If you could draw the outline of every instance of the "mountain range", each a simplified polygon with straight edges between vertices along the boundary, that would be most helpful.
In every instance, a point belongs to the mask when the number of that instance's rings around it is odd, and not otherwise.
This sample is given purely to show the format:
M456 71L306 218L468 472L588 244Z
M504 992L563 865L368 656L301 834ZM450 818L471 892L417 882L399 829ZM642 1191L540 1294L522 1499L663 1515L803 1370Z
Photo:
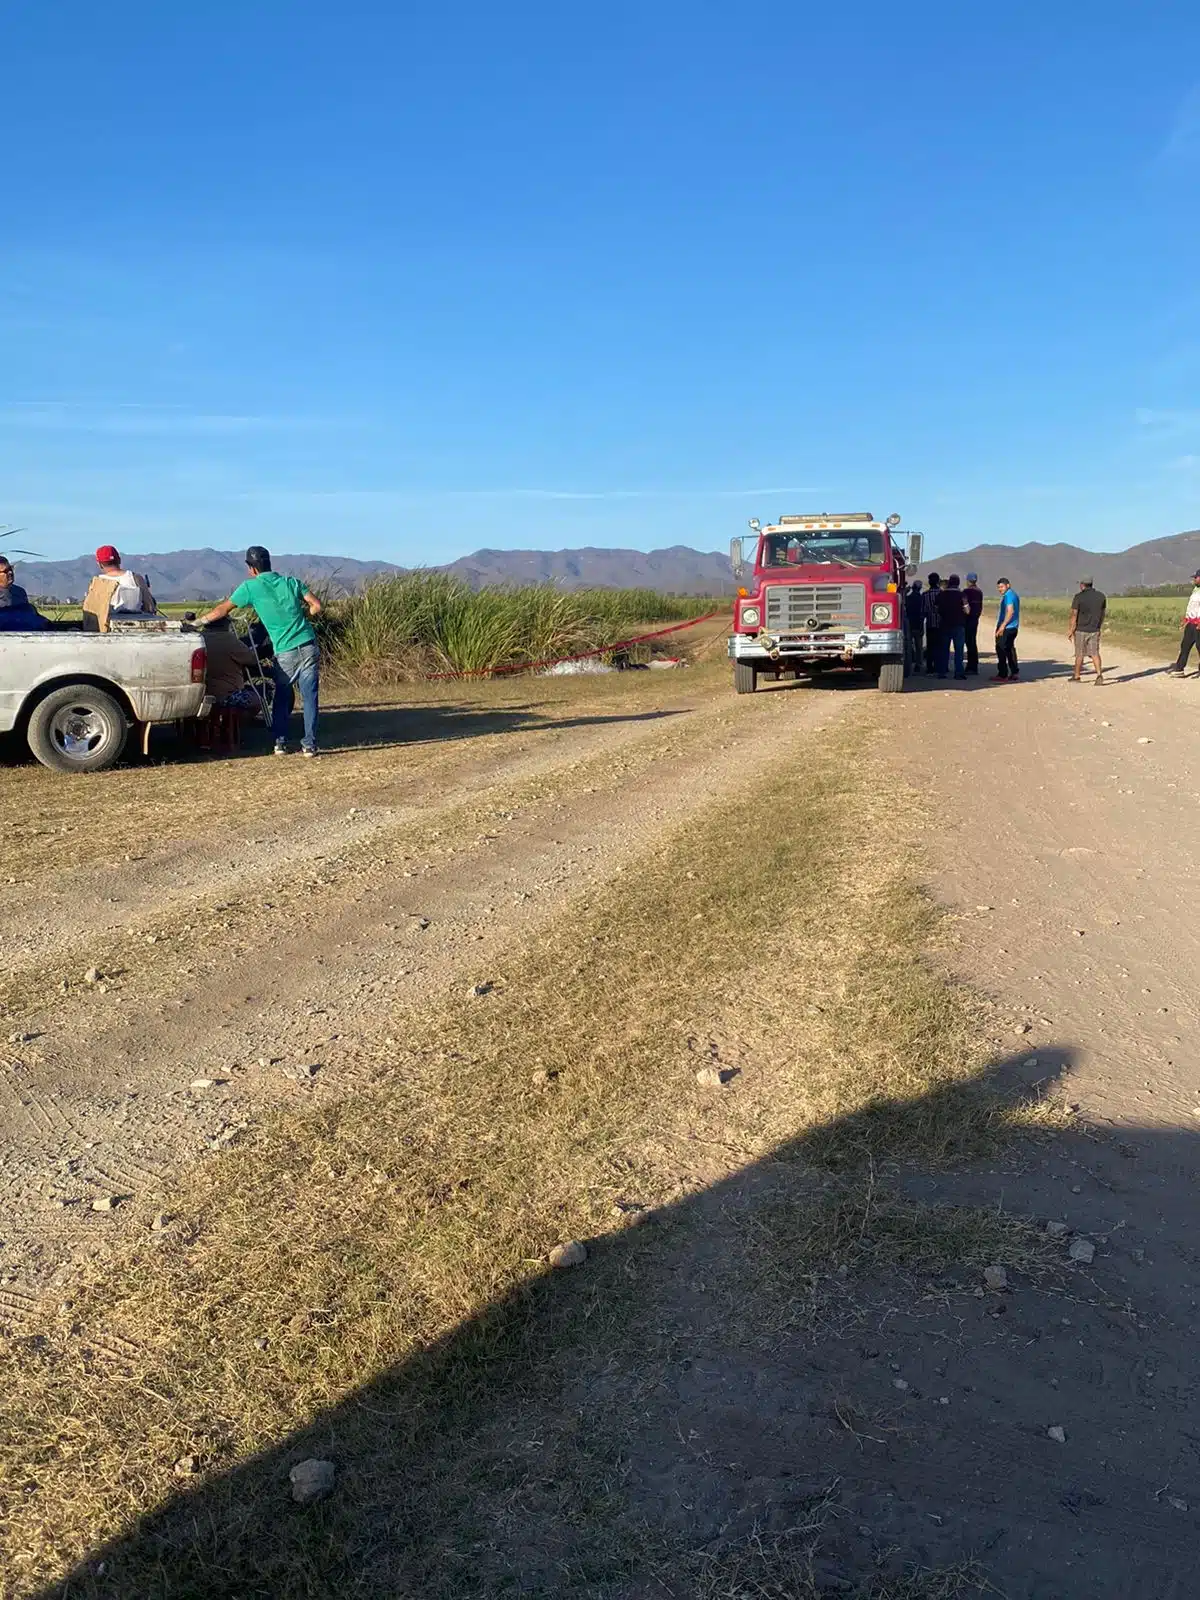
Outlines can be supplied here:
M553 582L565 588L596 587L644 587L676 593L704 594L732 592L733 578L727 556L678 546L654 551L588 548L557 551L500 551L483 549L437 569L460 577L473 586L519 582ZM228 595L246 575L241 552L202 549L160 553L123 553L123 561L134 570L148 575L155 597L164 601L217 599ZM311 554L276 555L275 569L339 591L354 591L375 576L407 570L389 563ZM81 599L97 569L94 558L87 556L67 561L17 561L17 579L33 595L60 602Z
M1072 594L1081 576L1092 576L1099 588L1113 594L1132 587L1185 582L1200 566L1200 529L1142 543L1119 553L1093 553L1069 544L979 545L924 561L921 572L977 572L986 588L1005 575L1021 593L1032 595ZM731 592L735 582L725 554L675 546L648 552L590 547L553 551L483 549L436 569L458 576L474 586L518 582L552 582L564 587L646 587L677 594L719 594ZM162 600L210 600L225 596L246 576L241 553L205 549L126 555L127 564L149 576L154 593ZM406 570L388 563L309 554L277 556L276 567L333 589L355 590L376 575ZM97 568L91 556L63 562L18 561L18 578L32 594L63 602L81 598Z
M1081 577L1092 577L1097 587L1112 595L1134 587L1150 587L1187 582L1200 567L1200 530L1195 530L1141 543L1122 552L1097 553L1069 544L981 545L924 561L920 570L923 574L935 570L942 574L976 572L984 589L992 587L998 577L1007 577L1020 593L1038 597L1073 594Z

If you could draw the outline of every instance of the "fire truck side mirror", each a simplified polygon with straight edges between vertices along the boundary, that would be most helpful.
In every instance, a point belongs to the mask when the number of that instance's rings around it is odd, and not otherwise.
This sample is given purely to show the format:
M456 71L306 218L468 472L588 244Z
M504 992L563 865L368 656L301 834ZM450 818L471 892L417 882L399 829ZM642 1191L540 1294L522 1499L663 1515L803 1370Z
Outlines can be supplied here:
M923 557L923 534L919 532L912 532L907 537L907 565L914 567L920 565Z
M732 570L735 577L740 577L744 570L744 561L741 537L735 537L731 539L729 557Z

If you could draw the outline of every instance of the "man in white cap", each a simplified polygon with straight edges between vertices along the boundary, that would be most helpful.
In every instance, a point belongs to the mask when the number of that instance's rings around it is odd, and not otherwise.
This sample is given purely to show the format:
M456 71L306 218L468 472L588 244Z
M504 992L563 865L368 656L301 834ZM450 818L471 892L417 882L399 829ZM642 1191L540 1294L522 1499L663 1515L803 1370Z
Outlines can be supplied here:
M1183 630L1178 659L1166 670L1183 674L1187 666L1191 651L1195 644L1200 655L1200 570L1193 574L1193 589L1182 620Z
M966 652L966 666L965 670L967 675L979 675L979 663L977 639L979 624L983 606L983 596L978 584L978 575L972 571L966 574L966 584L963 593L966 609L965 634Z

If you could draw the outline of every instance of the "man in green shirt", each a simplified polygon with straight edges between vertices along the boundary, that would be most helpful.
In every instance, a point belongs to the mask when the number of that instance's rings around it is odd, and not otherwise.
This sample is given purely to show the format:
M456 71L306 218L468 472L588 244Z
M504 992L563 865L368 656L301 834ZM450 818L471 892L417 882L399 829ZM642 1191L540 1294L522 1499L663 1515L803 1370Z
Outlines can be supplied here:
M294 702L294 688L299 686L303 710L304 732L302 751L306 757L315 757L318 718L320 653L312 620L321 610L321 602L298 579L273 572L270 554L264 547L252 546L245 553L248 576L227 598L197 620L198 628L227 616L237 607L253 607L271 640L274 657L273 674L275 685L272 714L274 753L279 757L287 754L286 734Z

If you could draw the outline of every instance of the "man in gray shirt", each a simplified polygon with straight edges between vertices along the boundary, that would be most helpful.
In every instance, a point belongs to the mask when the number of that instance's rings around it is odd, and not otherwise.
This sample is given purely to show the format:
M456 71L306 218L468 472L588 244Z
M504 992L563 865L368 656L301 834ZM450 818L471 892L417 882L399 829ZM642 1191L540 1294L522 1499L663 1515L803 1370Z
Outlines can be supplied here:
M1096 589L1092 577L1085 577L1080 580L1079 592L1072 599L1068 637L1075 645L1074 683L1082 681L1082 668L1085 657L1090 658L1095 674L1095 685L1103 684L1100 639L1107 603L1104 593Z

